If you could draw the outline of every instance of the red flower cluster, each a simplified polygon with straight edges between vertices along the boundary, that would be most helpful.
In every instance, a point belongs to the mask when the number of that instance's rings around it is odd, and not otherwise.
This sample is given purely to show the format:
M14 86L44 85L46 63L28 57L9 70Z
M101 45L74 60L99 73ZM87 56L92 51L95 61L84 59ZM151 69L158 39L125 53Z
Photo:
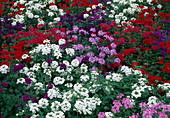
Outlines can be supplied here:
M143 42L144 45L151 44L151 46L154 42L154 40L152 39L144 39Z
M165 64L165 68L162 68L162 71L167 73L170 74L170 62L168 62Z
M135 47L131 47L133 48L125 49L123 50L123 54L127 56L132 53L135 53L136 51L135 52L136 48Z

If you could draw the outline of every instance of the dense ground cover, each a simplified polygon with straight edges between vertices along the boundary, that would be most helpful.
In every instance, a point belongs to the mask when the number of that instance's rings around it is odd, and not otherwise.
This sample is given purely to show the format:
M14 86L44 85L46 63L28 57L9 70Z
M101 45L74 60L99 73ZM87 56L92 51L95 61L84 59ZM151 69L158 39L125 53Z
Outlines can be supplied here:
M14 118L19 117L30 118L63 118L67 117L82 118L141 118L168 118L170 115L170 103L169 99L170 95L170 35L169 26L170 28L169 0L155 1L157 0L71 0L33 0L29 1L23 0L1 0L0 8L0 13L1 17L0 22L0 41L1 47L0 64L0 117L5 118Z

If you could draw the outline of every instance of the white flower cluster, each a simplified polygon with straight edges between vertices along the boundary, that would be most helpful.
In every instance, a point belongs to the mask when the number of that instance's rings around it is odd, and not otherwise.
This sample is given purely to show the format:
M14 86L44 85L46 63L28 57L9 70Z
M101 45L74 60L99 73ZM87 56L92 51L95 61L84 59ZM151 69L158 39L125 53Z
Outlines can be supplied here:
M111 74L106 76L106 79L112 81L120 82L123 78L123 75L122 75L118 73L113 73Z
M55 5L51 5L49 4L51 3L55 3L55 1L50 0L42 2L38 0L25 1L23 0L19 0L14 3L14 8L11 8L12 11L16 11L20 10L24 11L23 14L19 15L15 15L15 18L11 18L13 22L12 21L12 25L16 25L16 22L23 23L25 22L24 17L28 17L30 19L37 19L38 23L37 25L42 24L44 25L46 21L43 20L45 12L44 9L46 8L47 13L47 17L53 17L54 19L55 20L51 22L48 24L52 23L50 24L56 23L61 20L60 19L59 15L60 16L65 14L65 12L61 9L57 9L59 8ZM27 8L18 8L20 9L15 8L18 3L25 6ZM46 7L49 5L50 5L49 8ZM50 26L52 26L51 24Z
M88 93L89 93L88 89L82 86L82 85L78 83L74 85L74 90L79 94L82 96L89 97Z
M71 56L75 55L75 50L72 48L66 48L65 50L67 54L67 55Z
M165 83L163 84L158 84L158 87L165 91L166 91L166 97L170 97L170 84L169 83Z
M148 98L148 103L146 104L150 107L152 107L153 104L157 105L156 104L159 102L157 100L159 99L155 96L152 96Z
M48 105L49 107L49 103L47 99L45 99L41 98L38 102L39 103L33 103L30 101L28 101L27 107L28 105L30 109L29 110L34 113L37 113L40 109L41 108L45 109L45 107L46 109Z
M53 82L55 85L59 85L64 83L65 79L60 77L55 77L53 81Z
M4 63L1 67L0 65L0 72L3 74L7 74L8 73L10 68L6 65Z
M65 118L65 116L63 112L61 111L57 111L55 112L51 112L46 115L46 118Z
M65 100L61 103L59 101L55 101L51 103L51 108L52 112L56 112L60 110L59 109L60 107L62 111L65 112L70 110L71 108L71 103L69 101Z
M132 87L132 89L134 89L131 94L133 99L134 96L136 98L141 97L142 94L140 93L143 92L144 93L146 89L150 90L151 92L152 88L152 87L145 84L147 82L145 78L141 78L137 80L140 82L134 84Z
M82 113L86 115L86 114L90 114L88 115L92 114L92 110L95 110L97 105L100 105L101 103L101 102L100 98L96 98L92 97L94 98L86 98L82 100L77 100L74 106L75 106L76 109L73 109L79 112L81 115Z
M50 99L57 98L62 98L62 96L59 92L59 89L55 87L53 87L53 88L48 90L47 95L48 95Z
M129 68L129 67L124 65L124 66L121 67L121 71L124 73L125 73L126 76L128 76L132 74L137 75L139 75L141 78L143 76L141 71L132 69L133 68Z

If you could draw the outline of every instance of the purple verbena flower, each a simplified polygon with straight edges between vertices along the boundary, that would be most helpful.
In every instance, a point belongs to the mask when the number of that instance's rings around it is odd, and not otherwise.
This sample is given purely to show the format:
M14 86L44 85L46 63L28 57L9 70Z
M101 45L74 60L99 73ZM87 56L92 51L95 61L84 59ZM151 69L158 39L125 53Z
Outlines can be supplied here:
M53 87L53 85L49 83L47 86L48 89L52 89Z
M114 43L111 43L110 45L112 49L114 49L118 46Z
M25 78L25 82L26 84L30 84L31 83L31 79L29 78Z
M75 34L79 29L78 26L73 26L73 30Z
M27 94L23 96L23 101L25 102L29 101L30 98L29 95L28 96Z
M104 47L103 50L107 55L108 53L109 55L110 51L108 47Z
M79 62L80 64L83 58L77 56L76 58Z
M98 68L94 66L92 67L92 71L94 71L98 70Z
M99 58L98 61L98 63L103 64L101 65L105 64L105 60L103 58Z
M94 57L90 57L89 60L89 62L94 63L95 62L95 58Z
M7 87L8 83L6 82L2 82L1 85L4 85L2 86Z
M33 97L32 100L33 103L37 103L38 101L36 97Z
M78 36L77 38L77 35L72 35L72 38L77 40Z
M22 118L30 118L30 117L26 115Z
M104 58L105 57L105 53L101 52L99 53L99 57Z
M115 62L120 63L122 61L118 58L115 58L114 60L114 64Z
M52 59L51 58L47 58L46 61L49 65L50 64L52 63Z
M0 92L3 92L3 90L4 89L0 88Z
M93 52L88 52L87 55L89 57L93 57Z
M48 95L47 92L46 92L43 97L44 99L48 99Z

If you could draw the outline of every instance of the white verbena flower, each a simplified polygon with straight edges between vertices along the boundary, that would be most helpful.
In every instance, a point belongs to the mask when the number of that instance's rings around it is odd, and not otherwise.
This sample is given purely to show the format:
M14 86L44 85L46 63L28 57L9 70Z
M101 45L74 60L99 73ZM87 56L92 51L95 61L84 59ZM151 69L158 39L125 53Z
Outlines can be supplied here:
M73 59L71 63L73 67L75 67L79 66L79 62L78 59Z
M60 46L61 45L62 45L66 43L66 40L61 38L61 40L60 38L58 42Z
M47 99L45 99L41 98L38 102L39 106L42 108L46 108L49 104Z
M65 112L70 110L71 106L70 102L69 102L66 100L64 100L61 104L61 109Z
M65 80L64 78L59 77L55 77L53 81L54 84L56 85L63 84Z
M54 112L58 111L60 106L61 106L60 102L56 101L55 101L51 103L51 110Z

